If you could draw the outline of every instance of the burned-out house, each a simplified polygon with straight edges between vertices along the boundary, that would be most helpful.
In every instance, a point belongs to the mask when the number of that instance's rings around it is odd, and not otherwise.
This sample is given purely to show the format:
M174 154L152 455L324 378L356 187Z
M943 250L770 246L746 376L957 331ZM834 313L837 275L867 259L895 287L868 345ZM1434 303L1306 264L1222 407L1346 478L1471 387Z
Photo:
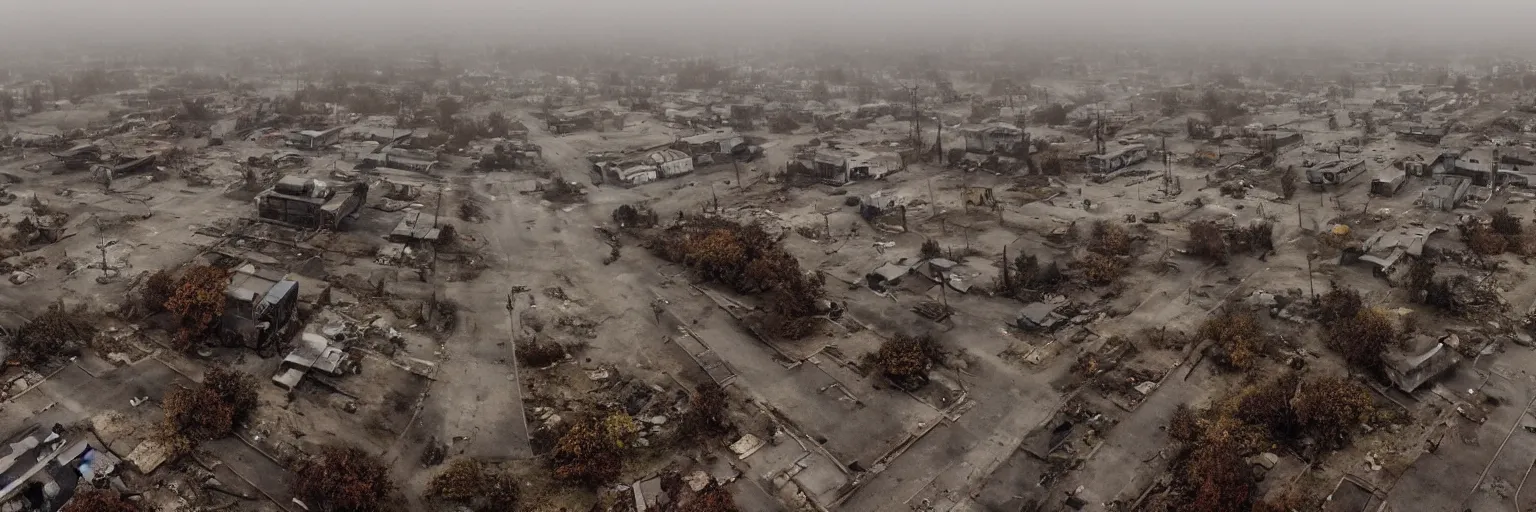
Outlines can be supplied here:
M880 179L891 173L904 169L902 159L898 154L879 153L858 148L818 147L809 149L800 153L796 159L796 163L816 178L831 185L842 185L850 182L873 179Z
M62 152L56 153L50 153L50 155L57 159L66 169L73 170L80 170L85 169L93 163L100 161L103 153L100 147L94 144L87 143L72 147Z
M1394 126L1394 132L1398 138L1428 145L1437 145L1450 132L1450 125L1448 124L1436 127L1424 124L1412 123Z
M1010 124L998 122L984 125L963 126L960 130L965 139L965 151L972 153L997 153L1016 154L1028 151L1027 145L1029 141L1028 135L1022 129Z
M235 269L226 290L225 311L220 320L219 338L227 345L247 347L256 350L266 350L280 343L295 323L299 296L299 283L282 272L264 268L248 263Z
M1424 207L1444 211L1451 211L1467 200L1473 181L1472 179L1465 176L1450 174L1442 174L1434 177L1433 182L1422 194L1420 202Z
M624 117L606 109L600 108L578 108L574 109L561 109L543 116L547 124L547 128L551 133L560 134L589 130L606 131L615 131L624 129Z
M1431 337L1421 335L1413 339L1410 345L1401 349L1390 350L1382 356L1386 375L1391 382L1403 392L1411 393L1426 382L1450 369L1460 362L1461 358L1454 348L1447 346L1446 341L1454 339L1452 335L1438 340Z
M1304 139L1302 134L1294 131L1274 130L1263 130L1256 134L1257 149L1272 154L1277 154L1293 147L1298 146L1303 143Z
M1361 159L1351 159L1349 160L1334 160L1318 164L1306 170L1308 182L1313 186L1336 185L1348 183L1366 171L1365 161Z
M1126 168L1146 161L1150 155L1148 148L1141 144L1133 144L1120 147L1097 154L1090 154L1085 158L1088 169L1090 173L1103 175L1117 172Z
M689 155L693 158L696 165L709 165L715 163L718 159L722 161L732 157L742 151L747 144L745 138L732 129L722 128L679 139L672 147Z
M614 160L605 161L597 165L604 181L629 186L638 185L665 178L669 178L688 174L694 171L694 160L687 153L674 149L661 148Z
M304 130L291 133L288 138L289 145L309 150L318 150L337 143L345 126L340 126L322 130Z
M258 215L261 219L309 229L337 229L342 221L355 215L359 212L367 198L368 186L365 182L337 185L322 180L297 176L287 176L277 181L275 185L257 196Z

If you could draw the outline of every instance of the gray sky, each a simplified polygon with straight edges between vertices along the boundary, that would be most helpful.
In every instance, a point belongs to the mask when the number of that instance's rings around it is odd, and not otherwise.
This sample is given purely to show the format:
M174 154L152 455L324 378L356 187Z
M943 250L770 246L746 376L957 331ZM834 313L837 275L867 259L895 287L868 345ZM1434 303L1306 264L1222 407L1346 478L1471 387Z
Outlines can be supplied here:
M1536 17L1536 0L1108 0L548 0L0 0L0 29L10 36L44 40L108 38L169 39L374 34L405 28L428 34L475 34L509 41L531 36L553 43L560 37L584 37L612 33L676 39L741 31L823 33L830 37L890 36L917 32L945 36L977 32L1014 36L1060 37L1102 30L1117 39L1187 39L1398 40L1419 37L1434 40L1504 40L1530 37Z

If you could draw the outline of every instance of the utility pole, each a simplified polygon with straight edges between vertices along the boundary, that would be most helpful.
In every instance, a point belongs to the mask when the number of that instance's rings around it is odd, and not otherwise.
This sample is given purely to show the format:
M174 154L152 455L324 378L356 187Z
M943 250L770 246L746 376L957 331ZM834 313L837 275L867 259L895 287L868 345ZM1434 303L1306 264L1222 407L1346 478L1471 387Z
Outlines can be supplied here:
M936 143L937 161L940 166L944 166L944 160L945 156L942 141L942 130L943 126L942 119L938 119L936 122L937 126Z
M732 159L733 167L735 172L736 182L739 189L745 187L741 179L739 161L733 157Z
M712 181L710 185L711 191L713 204L715 213L719 214L718 196L717 196L715 187Z
M912 143L916 151L921 155L921 132L920 119L918 113L918 98L917 93L919 86L915 83L909 86L903 86L908 91L912 109L912 121L911 126L912 136Z

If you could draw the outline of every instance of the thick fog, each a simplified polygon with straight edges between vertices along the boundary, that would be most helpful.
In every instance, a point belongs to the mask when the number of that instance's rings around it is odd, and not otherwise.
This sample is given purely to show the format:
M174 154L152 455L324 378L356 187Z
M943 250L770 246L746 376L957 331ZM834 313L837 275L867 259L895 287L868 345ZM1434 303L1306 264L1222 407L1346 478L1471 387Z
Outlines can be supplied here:
M463 38L554 43L566 39L713 40L741 36L798 39L813 37L829 40L969 36L1095 40L1275 40L1283 42L1390 41L1523 41L1532 38L1531 22L1536 22L1536 1L1526 0L1275 0L783 0L746 2L733 0L432 0L13 0L0 3L0 36L11 42L49 43L102 40L226 41L304 37Z

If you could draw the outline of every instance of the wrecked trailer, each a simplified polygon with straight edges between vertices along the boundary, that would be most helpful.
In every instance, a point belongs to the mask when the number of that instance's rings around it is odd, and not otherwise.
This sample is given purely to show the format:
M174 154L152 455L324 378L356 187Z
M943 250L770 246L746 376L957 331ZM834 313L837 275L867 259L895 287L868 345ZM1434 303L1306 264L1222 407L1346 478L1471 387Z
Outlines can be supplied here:
M369 187L364 181L346 186L338 186L322 180L297 176L288 176L281 179L271 188L258 195L258 217L264 220L305 228L320 229L338 229L342 221L356 216L366 200Z
M153 168L159 156L151 153L151 155L135 159L121 157L112 165L97 165L92 168L92 176L99 181L106 183L123 176L146 171Z

